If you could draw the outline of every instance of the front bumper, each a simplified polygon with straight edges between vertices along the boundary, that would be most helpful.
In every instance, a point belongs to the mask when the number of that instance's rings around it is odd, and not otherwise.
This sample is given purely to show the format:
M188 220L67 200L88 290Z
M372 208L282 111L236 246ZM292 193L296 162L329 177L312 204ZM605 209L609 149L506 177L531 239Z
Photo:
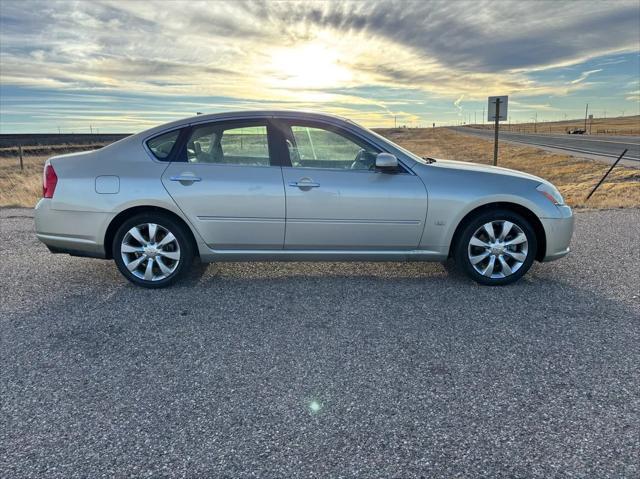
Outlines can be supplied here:
M570 252L570 243L574 228L574 217L571 208L567 206L559 206L560 216L556 218L540 218L546 235L546 250L544 258L541 260L544 262L552 261L561 258Z
M105 249L103 243L104 235L111 215L107 213L81 211L59 210L52 208L51 199L42 199L36 204L34 217L37 238L47 246L53 253L66 253L78 256L85 256L105 258Z

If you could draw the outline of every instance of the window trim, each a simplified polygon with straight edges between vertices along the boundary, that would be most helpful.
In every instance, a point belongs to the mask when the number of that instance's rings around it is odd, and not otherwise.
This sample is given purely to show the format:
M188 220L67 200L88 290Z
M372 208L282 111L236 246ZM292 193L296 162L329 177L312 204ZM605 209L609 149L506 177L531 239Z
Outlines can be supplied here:
M144 149L150 156L152 160L164 163L169 163L175 161L174 158L179 150L179 147L183 141L185 132L188 128L183 127L179 127L174 129L163 131L157 134L147 138L143 141ZM164 158L159 158L153 151L150 147L148 143L153 140L162 136L168 135L175 132L178 132L178 135L173 145L171 150L168 155Z
M354 173L364 173L391 174L377 169L371 170L354 170L342 168L310 167L293 166L291 160L286 142L287 139L295 138L291 126L297 126L321 129L337 134L359 145L363 144L367 146L378 153L386 151L369 141L365 138L347 129L333 124L315 120L289 118L275 119L276 127L282 136L281 140L284 148L284 158L287 162L281 166L292 168L300 168L306 170L338 171ZM393 174L415 174L398 159L399 171L393 172Z
M185 134L183 139L176 154L175 162L187 163L195 165L221 166L244 167L265 168L277 166L281 166L277 156L273 156L277 153L276 141L272 133L272 126L269 118L256 118L254 119L249 118L245 119L225 119L210 121L205 121L191 124L186 128ZM249 165L229 163L211 163L199 162L189 163L186 151L186 146L194 130L205 126L214 125L218 126L223 130L246 127L266 127L269 165Z

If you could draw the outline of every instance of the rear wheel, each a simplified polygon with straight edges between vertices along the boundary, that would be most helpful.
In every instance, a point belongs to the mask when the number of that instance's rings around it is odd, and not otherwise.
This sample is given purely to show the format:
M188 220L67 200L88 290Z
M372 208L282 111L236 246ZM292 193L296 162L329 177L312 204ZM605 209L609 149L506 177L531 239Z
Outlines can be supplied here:
M141 286L151 288L161 288L171 284L187 271L193 260L193 248L189 237L183 226L168 216L153 213L149 214L144 213L130 218L122 224L116 233L113 244L113 257L120 271L129 281Z
M535 233L529 222L519 214L508 210L496 210L482 213L468 221L464 227L456 246L455 257L457 265L470 277L479 283L487 285L504 285L514 283L529 270L536 256L537 244Z

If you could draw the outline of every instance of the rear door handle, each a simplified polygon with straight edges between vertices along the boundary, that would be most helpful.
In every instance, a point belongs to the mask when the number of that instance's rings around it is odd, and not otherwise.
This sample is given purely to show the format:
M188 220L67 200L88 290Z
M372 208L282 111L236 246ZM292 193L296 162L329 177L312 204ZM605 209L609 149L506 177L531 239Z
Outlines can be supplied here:
M298 181L294 181L289 183L289 186L293 187L304 188L313 188L320 187L320 184L315 182L306 181L302 181L296 182Z
M169 178L171 181L186 182L197 182L201 181L201 177L189 176L173 176Z

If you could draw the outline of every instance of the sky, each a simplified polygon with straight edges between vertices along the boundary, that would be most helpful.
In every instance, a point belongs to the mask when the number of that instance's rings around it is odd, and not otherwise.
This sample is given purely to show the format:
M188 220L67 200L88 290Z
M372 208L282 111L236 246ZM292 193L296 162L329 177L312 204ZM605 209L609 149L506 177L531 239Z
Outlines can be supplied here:
M248 109L306 109L342 115L370 127L405 125L409 127L481 122L488 95L509 95L509 116L512 122L557 120L584 117L586 103L595 117L640 114L640 1L535 1L307 2L139 1L56 1L0 0L0 133L137 132L156 125L195 114Z

